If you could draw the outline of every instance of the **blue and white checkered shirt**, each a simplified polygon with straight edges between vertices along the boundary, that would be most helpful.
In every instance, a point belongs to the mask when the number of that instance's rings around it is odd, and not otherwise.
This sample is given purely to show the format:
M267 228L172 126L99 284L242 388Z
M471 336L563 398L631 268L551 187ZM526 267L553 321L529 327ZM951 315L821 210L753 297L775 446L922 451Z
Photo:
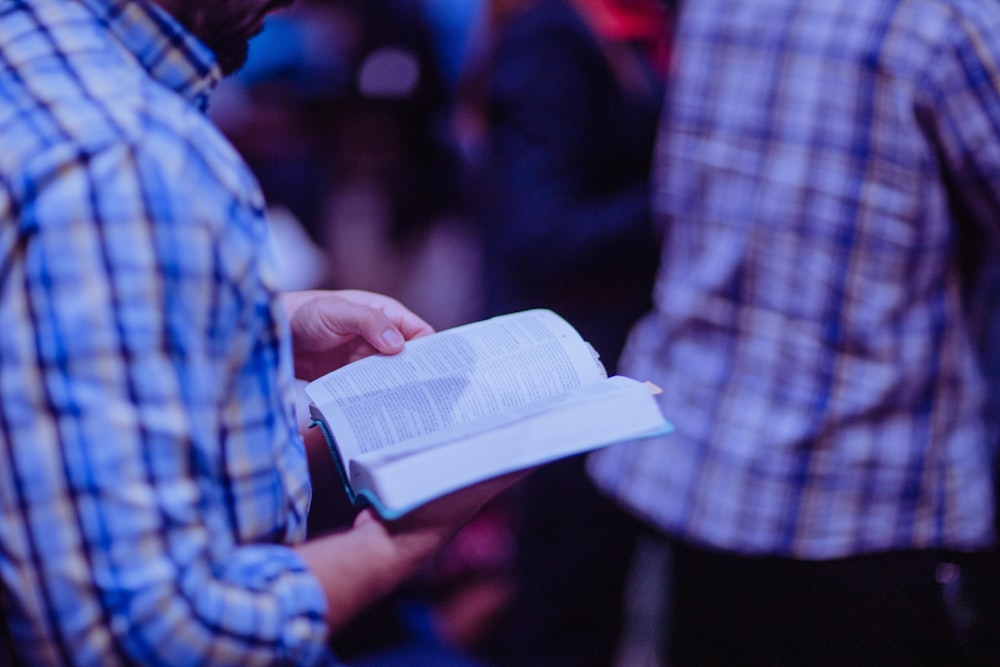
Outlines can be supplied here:
M292 415L294 390L287 327L263 262L266 234L259 188L237 154L202 114L206 95L220 76L211 53L165 13L143 0L8 0L0 6L0 572L5 629L0 634L0 652L26 664L260 665L307 664L326 659L325 600L318 583L289 545L303 540L310 493L304 449Z
M654 205L665 233L654 311L633 329L622 371L663 385L662 405L678 432L660 441L608 449L590 460L599 485L663 530L699 544L744 553L825 559L886 550L931 548L982 549L994 541L991 460L1000 429L999 395L1000 323L1000 3L973 0L699 0L684 3L676 41L676 70L661 131Z

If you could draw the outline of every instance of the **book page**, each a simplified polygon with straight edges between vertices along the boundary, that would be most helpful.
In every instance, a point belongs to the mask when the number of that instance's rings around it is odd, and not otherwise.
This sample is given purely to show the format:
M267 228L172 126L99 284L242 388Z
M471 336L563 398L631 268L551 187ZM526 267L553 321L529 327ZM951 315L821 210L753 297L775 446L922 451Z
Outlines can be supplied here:
M403 353L391 356L373 356L343 367L310 384L305 392L323 413L345 461L364 452L370 452L563 393L606 378L606 372L591 348L567 322L549 310L531 310L464 325L407 343Z
M478 481L629 439L665 434L672 427L663 417L648 387L634 380L618 376L605 381L584 386L567 394L515 410L513 416L498 423L484 424L480 421L462 427L458 437L444 438L433 446L407 452L393 448L357 456L349 467L352 487L376 506L384 517L393 518L431 499Z

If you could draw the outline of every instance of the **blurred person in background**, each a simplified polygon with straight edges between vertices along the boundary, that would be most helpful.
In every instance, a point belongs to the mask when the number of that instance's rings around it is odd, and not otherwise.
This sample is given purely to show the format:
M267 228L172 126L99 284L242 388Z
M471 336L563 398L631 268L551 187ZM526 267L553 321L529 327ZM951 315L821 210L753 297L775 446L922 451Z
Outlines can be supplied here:
M0 12L0 145L0 496L0 664L304 665L333 663L327 643L330 632L418 570L473 513L512 479L500 479L451 496L389 524L364 511L344 531L305 538L309 507L343 491L321 434L300 435L294 413L294 379L310 379L371 353L399 353L406 340L432 332L429 325L393 299L362 291L277 293L273 281L262 195L246 165L203 113L218 78L239 68L265 14L280 3L254 0L213 3L191 0L14 0Z
M649 206L649 170L668 57L668 13L657 0L498 0L489 4L485 36L464 76L458 121L474 176L469 187L469 209L483 238L483 282L487 316L535 307L550 307L568 319L599 352L611 374L629 327L647 308L660 246L653 234ZM584 473L582 457L547 466L509 494L517 544L515 593L496 641L495 660L512 665L607 665L613 661L619 642L623 590L639 525L596 492Z
M636 325L623 356L622 371L657 383L678 430L668 440L612 448L590 459L594 479L626 507L670 538L674 563L667 651L670 665L999 665L994 468L1000 425L1000 5L969 0L754 0L702 0L682 4L676 36L676 58L656 155L654 207L663 231L663 254L651 313Z
M313 287L355 287L388 294L406 303L439 329L474 320L479 313L478 283L467 279L479 251L468 225L462 225L458 165L450 124L454 93L449 73L463 46L476 1L460 11L451 0L301 0L290 9L268 19L261 34L252 40L246 67L224 82L213 96L210 114L249 164L261 184L270 208L268 219L282 250L299 256L284 263L298 284L311 277ZM325 253L325 267L302 266L301 256Z
M449 131L449 122L452 99L422 0L337 0L338 4L354 16L361 30L358 44L354 94L341 117L338 130L339 150L349 172L369 172L375 179L387 204L389 242L402 246L415 243L443 216L452 213L457 205L457 164Z
M268 19L265 30L251 42L247 66L222 85L224 95L210 113L258 176L270 204L287 207L321 247L334 243L329 208L341 192L360 179L372 185L386 205L386 241L401 245L413 244L441 217L457 208L456 163L448 126L452 98L422 2L415 0L301 0L287 11Z

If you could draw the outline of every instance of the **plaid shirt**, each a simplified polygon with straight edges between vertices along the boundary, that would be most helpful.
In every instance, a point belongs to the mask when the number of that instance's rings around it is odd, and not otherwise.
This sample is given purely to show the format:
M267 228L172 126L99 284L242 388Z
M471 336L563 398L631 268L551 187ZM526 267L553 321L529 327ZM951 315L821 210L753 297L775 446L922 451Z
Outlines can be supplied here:
M325 600L318 583L289 545L303 539L310 492L304 449L292 415L294 391L287 328L262 260L266 234L259 189L243 162L202 113L206 95L220 76L211 53L162 11L142 0L8 0L0 9L0 450L0 572L6 628L0 631L0 651L27 664L306 664L326 659Z
M662 405L678 431L663 441L612 448L590 459L597 482L628 506L667 532L701 544L742 553L825 559L892 549L949 548L974 551L991 545L994 502L989 471L1000 424L998 369L1000 325L1000 3L972 0L700 0L684 4L676 45L677 61L658 150L654 205L665 232L654 311L633 329L622 372L663 385Z

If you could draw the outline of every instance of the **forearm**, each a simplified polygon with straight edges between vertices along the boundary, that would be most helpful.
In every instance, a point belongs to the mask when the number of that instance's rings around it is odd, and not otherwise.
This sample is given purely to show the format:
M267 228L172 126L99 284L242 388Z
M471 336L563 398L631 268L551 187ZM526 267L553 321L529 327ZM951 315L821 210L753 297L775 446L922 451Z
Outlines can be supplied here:
M328 630L322 614L327 603L310 569L299 555L281 545L252 545L231 550L217 560L189 559L200 540L195 540L171 553L150 554L151 537L102 552L93 540L70 531L70 526L47 523L43 529L50 535L61 532L81 545L80 551L51 551L42 562L18 564L18 575L25 581L41 581L44 575L59 580L59 607L50 606L42 588L22 587L6 614L21 657L27 664L47 663L46 655L58 644L57 636L68 637L77 656L88 656L91 662L179 665L200 663L254 665L313 664L325 654ZM94 559L90 569L66 566L84 561L83 552Z

